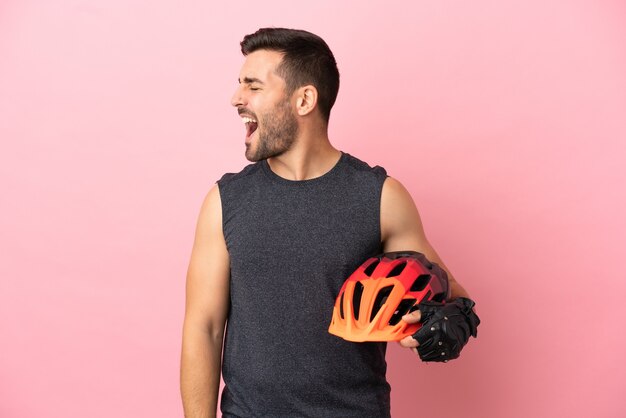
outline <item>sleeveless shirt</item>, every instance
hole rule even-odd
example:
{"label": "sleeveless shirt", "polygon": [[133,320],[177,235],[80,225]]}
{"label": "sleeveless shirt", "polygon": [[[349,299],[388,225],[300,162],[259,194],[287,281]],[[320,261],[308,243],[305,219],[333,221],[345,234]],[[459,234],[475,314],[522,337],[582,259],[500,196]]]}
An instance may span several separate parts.
{"label": "sleeveless shirt", "polygon": [[343,151],[341,157],[332,169],[320,177],[299,181],[285,179],[272,171],[266,159],[250,164],[238,173],[226,173],[217,181],[222,204],[223,231],[230,259],[230,306],[225,334],[222,373],[225,385],[221,398],[222,417],[344,417],[373,418],[390,417],[390,386],[386,379],[385,342],[353,343],[328,333],[335,300],[344,281],[366,259],[382,252],[380,229],[380,201],[382,186],[387,174],[385,168],[373,167]]}

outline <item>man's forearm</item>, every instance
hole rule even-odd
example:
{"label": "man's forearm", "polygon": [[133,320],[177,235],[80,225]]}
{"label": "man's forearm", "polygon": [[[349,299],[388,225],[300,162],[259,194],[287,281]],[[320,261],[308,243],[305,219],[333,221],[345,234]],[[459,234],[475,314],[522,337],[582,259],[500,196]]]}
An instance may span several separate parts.
{"label": "man's forearm", "polygon": [[216,418],[217,401],[220,381],[222,342],[222,336],[215,337],[206,332],[190,327],[184,327],[181,359],[180,386],[185,418]]}
{"label": "man's forearm", "polygon": [[[471,299],[468,292],[453,278],[450,282],[451,292],[450,302],[451,301],[459,297],[463,297],[466,298]],[[476,309],[475,306],[471,309],[476,313]],[[450,278],[452,276],[448,273]]]}
{"label": "man's forearm", "polygon": [[468,292],[454,279],[450,281],[451,295],[450,300],[453,300],[459,297],[462,297],[469,298]]}

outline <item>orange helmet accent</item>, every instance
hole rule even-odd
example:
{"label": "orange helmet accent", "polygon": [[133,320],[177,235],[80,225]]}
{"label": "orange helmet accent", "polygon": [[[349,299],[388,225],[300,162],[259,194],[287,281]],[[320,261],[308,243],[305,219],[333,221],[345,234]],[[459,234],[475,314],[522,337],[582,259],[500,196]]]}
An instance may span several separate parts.
{"label": "orange helmet accent", "polygon": [[429,262],[423,254],[413,251],[399,251],[386,253],[370,258],[354,271],[344,283],[338,295],[334,306],[332,319],[328,332],[352,342],[377,341],[398,341],[407,336],[412,335],[421,327],[421,323],[409,324],[401,320],[402,316],[415,310],[420,302],[433,300],[443,302],[450,297],[447,273],[435,263]]}

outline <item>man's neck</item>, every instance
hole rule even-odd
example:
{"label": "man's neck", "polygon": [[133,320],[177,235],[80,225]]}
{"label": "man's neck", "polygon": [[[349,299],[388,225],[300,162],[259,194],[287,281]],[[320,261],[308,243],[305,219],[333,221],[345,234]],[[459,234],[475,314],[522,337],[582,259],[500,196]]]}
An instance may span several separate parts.
{"label": "man's neck", "polygon": [[277,157],[268,158],[267,161],[271,170],[277,175],[286,179],[296,181],[313,179],[324,175],[336,165],[342,153],[331,145],[327,135],[313,139],[311,138],[298,138],[291,149]]}

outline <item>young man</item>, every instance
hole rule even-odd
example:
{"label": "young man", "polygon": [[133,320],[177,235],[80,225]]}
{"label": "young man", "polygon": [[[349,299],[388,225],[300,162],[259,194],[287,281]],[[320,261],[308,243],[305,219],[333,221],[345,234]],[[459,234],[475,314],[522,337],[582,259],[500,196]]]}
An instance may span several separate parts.
{"label": "young man", "polygon": [[[388,417],[390,413],[390,388],[385,378],[385,342],[352,343],[327,333],[335,299],[344,280],[367,258],[382,252],[415,250],[447,269],[425,236],[415,204],[406,189],[380,166],[374,167],[332,146],[328,137],[328,119],[339,88],[339,75],[333,54],[322,39],[306,31],[272,28],[247,35],[240,45],[245,59],[232,101],[245,127],[246,158],[252,162],[237,174],[226,173],[208,193],[201,208],[187,278],[187,300],[181,362],[181,390],[186,418],[215,417],[221,369],[226,385],[220,402],[223,417]],[[452,299],[469,301],[467,293],[449,272]],[[417,352],[417,339],[408,337],[399,343]],[[420,320],[419,310],[402,318],[411,324]],[[441,313],[442,306],[429,306],[429,316]]]}

